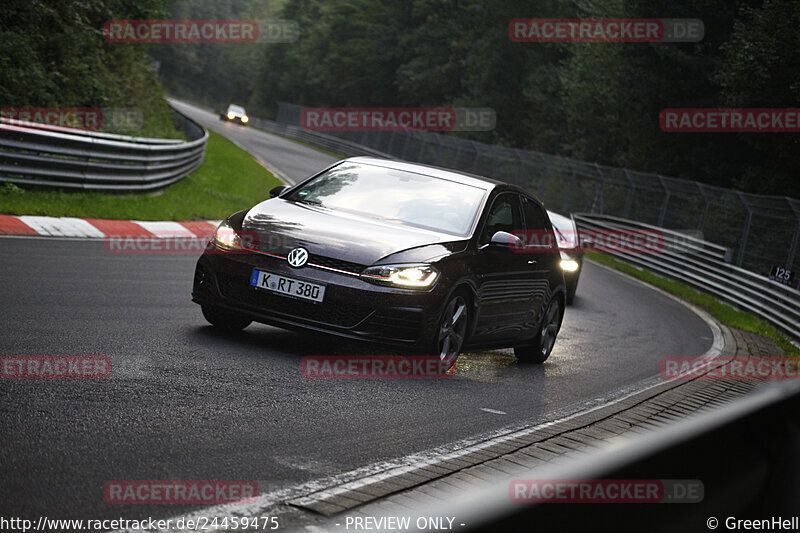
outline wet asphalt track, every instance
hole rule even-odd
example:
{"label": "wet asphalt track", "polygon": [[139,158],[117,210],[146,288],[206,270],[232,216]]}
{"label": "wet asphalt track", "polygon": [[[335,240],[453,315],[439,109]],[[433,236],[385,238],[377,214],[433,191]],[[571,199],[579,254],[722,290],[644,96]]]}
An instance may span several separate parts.
{"label": "wet asphalt track", "polygon": [[[552,357],[541,367],[518,367],[509,350],[463,355],[455,377],[445,380],[308,380],[300,376],[300,358],[310,354],[367,354],[373,348],[254,324],[239,334],[222,334],[207,326],[189,295],[195,259],[192,255],[132,255],[107,253],[100,242],[32,238],[1,238],[0,247],[0,355],[106,355],[113,361],[113,375],[107,380],[0,380],[0,516],[99,518],[167,517],[190,511],[192,506],[123,506],[104,503],[103,484],[111,480],[256,480],[264,492],[409,454],[515,424],[550,420],[576,411],[658,374],[661,357],[700,355],[710,347],[713,335],[704,322],[674,300],[594,264],[586,263],[575,305],[569,308]],[[238,142],[275,166],[288,162],[282,171],[298,177],[327,165],[326,156],[271,135],[218,122],[217,127],[234,129]],[[291,154],[281,152],[290,143]]]}

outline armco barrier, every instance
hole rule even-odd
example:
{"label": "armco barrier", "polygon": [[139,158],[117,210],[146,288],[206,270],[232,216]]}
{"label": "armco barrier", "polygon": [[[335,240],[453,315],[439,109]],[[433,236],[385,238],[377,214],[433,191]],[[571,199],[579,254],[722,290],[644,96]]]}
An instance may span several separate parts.
{"label": "armco barrier", "polygon": [[[692,229],[707,239],[732,249],[731,263],[748,270],[768,274],[773,265],[795,271],[800,270],[800,199],[753,194],[694,181],[602,165],[539,152],[483,143],[451,135],[428,131],[330,131],[325,134],[384,154],[388,157],[453,169],[494,178],[518,185],[533,193],[551,209],[558,212],[587,212],[607,214],[675,230]],[[300,126],[303,107],[280,101],[276,122],[285,125]],[[305,141],[318,132],[305,132]]]}
{"label": "armco barrier", "polygon": [[800,291],[772,280],[766,277],[729,264],[730,252],[726,248],[682,233],[612,216],[583,213],[578,213],[574,215],[579,230],[639,230],[660,231],[663,236],[663,248],[659,253],[642,254],[618,252],[614,255],[632,264],[671,278],[679,280],[761,317],[796,339],[800,339]]}
{"label": "armco barrier", "polygon": [[191,140],[143,138],[44,125],[36,123],[0,118],[0,182],[74,189],[105,191],[148,191],[158,189],[179,181],[195,170],[203,162],[208,134],[202,127],[175,111],[178,124]]}
{"label": "armco barrier", "polygon": [[[800,463],[795,452],[800,444],[800,427],[796,413],[800,407],[800,390],[796,381],[766,386],[724,406],[643,434],[619,441],[615,445],[514,475],[446,501],[438,500],[416,507],[410,518],[413,524],[418,517],[433,516],[455,517],[466,526],[457,530],[488,532],[534,531],[645,531],[652,532],[732,530],[724,526],[730,517],[745,519],[788,519],[797,516],[797,502],[800,495]],[[636,478],[700,480],[705,488],[701,503],[637,503],[633,504],[519,503],[509,497],[509,485],[515,480],[632,479]],[[384,527],[372,531],[388,531]]]}

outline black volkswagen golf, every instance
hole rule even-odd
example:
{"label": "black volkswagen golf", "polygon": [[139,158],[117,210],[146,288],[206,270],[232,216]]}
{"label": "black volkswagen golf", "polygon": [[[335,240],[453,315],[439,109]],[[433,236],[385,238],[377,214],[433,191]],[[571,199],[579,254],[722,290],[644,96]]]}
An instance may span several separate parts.
{"label": "black volkswagen golf", "polygon": [[542,239],[528,246],[517,235],[532,232],[552,234],[550,221],[541,203],[521,189],[501,182],[427,166],[396,161],[361,157],[343,160],[292,187],[281,186],[270,191],[271,198],[247,210],[237,212],[222,222],[197,264],[192,295],[210,324],[227,329],[242,329],[254,321],[286,328],[298,328],[403,347],[418,353],[438,355],[447,365],[453,365],[462,349],[513,347],[520,362],[542,363],[550,355],[563,318],[566,292],[556,239]]}

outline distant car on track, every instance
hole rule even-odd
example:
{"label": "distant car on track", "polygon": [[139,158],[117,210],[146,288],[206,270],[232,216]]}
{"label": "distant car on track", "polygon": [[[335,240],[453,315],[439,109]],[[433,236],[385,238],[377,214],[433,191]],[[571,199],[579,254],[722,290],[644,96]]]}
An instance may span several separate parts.
{"label": "distant car on track", "polygon": [[567,291],[566,301],[568,305],[573,303],[582,269],[583,258],[584,254],[574,217],[567,217],[548,210],[549,217],[554,229],[561,257],[561,264],[564,274]]}
{"label": "distant car on track", "polygon": [[[451,367],[463,349],[513,347],[520,362],[542,363],[550,355],[563,319],[567,292],[551,223],[541,203],[522,189],[501,182],[428,166],[373,158],[362,157],[343,160],[292,187],[280,186],[270,191],[271,198],[225,219],[197,263],[192,295],[210,324],[227,329],[241,329],[255,321],[287,328],[297,328],[387,344],[438,357]],[[521,239],[512,233],[527,229],[550,232],[552,242],[519,252]]]}
{"label": "distant car on track", "polygon": [[237,105],[232,104],[228,106],[226,113],[220,113],[220,119],[227,121],[238,121],[241,125],[245,125],[248,123],[249,119],[244,108]]}

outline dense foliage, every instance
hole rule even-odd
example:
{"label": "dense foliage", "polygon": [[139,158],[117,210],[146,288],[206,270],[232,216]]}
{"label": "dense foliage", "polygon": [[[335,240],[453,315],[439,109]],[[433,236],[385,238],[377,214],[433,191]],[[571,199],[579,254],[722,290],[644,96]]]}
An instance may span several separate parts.
{"label": "dense foliage", "polygon": [[134,133],[155,136],[175,136],[176,132],[169,111],[163,98],[163,92],[145,44],[113,44],[105,41],[102,32],[104,22],[113,19],[163,18],[168,0],[4,0],[0,15],[0,108],[45,107],[135,108],[142,111],[143,123]]}
{"label": "dense foliage", "polygon": [[[168,92],[218,108],[232,102],[245,104],[253,115],[274,116],[278,100],[314,106],[469,106],[494,108],[498,126],[491,132],[461,134],[474,139],[758,192],[800,197],[800,180],[796,179],[796,161],[800,152],[800,136],[795,133],[664,133],[659,126],[659,112],[665,108],[700,107],[794,107],[800,99],[800,2],[793,0],[367,0],[6,0],[0,14],[0,106],[97,106],[138,107],[146,111],[150,131],[169,127],[154,64]],[[166,18],[208,18],[285,19],[297,22],[301,31],[297,42],[281,44],[113,44],[103,41],[101,29],[107,19]],[[527,43],[510,41],[507,29],[511,19],[600,17],[701,18],[706,37],[699,43]]]}
{"label": "dense foliage", "polygon": [[[473,139],[740,188],[750,191],[800,197],[800,180],[796,180],[796,161],[800,151],[798,134],[666,133],[659,128],[659,112],[665,108],[700,107],[797,107],[800,83],[800,3],[795,0],[567,0],[293,0],[240,0],[236,1],[194,0],[172,4],[170,16],[274,17],[298,21],[301,31],[299,41],[289,44],[162,46],[152,52],[162,60],[162,74],[168,89],[215,107],[234,101],[249,105],[253,113],[268,116],[275,112],[277,100],[316,106],[412,106],[435,105],[486,106],[497,110],[497,128],[489,133],[471,133]],[[548,44],[511,42],[507,30],[510,19],[537,17],[623,17],[698,18],[704,21],[705,37],[700,43],[601,43]]]}

